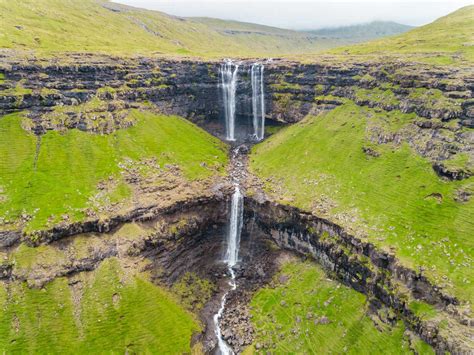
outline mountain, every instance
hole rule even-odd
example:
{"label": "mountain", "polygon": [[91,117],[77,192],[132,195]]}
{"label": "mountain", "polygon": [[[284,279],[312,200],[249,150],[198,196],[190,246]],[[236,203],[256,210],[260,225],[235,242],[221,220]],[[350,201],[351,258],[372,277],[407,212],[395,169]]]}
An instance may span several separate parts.
{"label": "mountain", "polygon": [[364,55],[368,54],[383,55],[413,55],[419,57],[430,57],[429,60],[438,64],[449,64],[457,61],[474,62],[474,5],[470,5],[462,8],[439,19],[427,25],[412,30],[397,36],[376,40],[371,42],[332,50],[331,53],[340,54],[349,54]]}
{"label": "mountain", "polygon": [[331,28],[326,28],[315,30],[307,30],[306,33],[310,33],[319,36],[326,37],[330,39],[339,39],[355,43],[357,43],[384,37],[400,34],[412,30],[414,26],[410,26],[388,21],[374,21],[369,23]]}

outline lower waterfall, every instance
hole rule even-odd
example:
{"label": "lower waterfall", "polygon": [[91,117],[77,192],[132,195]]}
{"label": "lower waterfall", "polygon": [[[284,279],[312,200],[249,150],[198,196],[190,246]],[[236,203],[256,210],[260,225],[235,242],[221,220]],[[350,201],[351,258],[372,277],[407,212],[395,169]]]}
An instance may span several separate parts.
{"label": "lower waterfall", "polygon": [[243,196],[237,184],[232,197],[231,205],[231,209],[227,239],[227,248],[224,261],[227,265],[231,278],[229,282],[231,289],[224,294],[221,301],[221,305],[218,311],[213,318],[215,326],[215,331],[218,342],[218,353],[224,355],[234,354],[231,348],[222,337],[219,321],[223,313],[228,293],[236,289],[237,285],[235,281],[235,274],[233,268],[238,263],[240,239],[243,221]]}
{"label": "lower waterfall", "polygon": [[264,65],[261,63],[254,63],[251,68],[252,103],[253,121],[254,137],[259,141],[264,138],[265,126],[265,108],[264,85]]}

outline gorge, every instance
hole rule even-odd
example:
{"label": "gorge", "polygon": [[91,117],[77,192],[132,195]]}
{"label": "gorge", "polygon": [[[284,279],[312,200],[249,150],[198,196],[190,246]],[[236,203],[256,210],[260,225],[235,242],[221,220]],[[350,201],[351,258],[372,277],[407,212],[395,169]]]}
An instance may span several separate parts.
{"label": "gorge", "polygon": [[[114,64],[105,57],[101,62],[77,61],[74,66],[60,64],[11,62],[5,71],[6,85],[14,87],[20,84],[30,91],[20,94],[3,94],[0,101],[4,112],[29,109],[30,113],[23,123],[40,137],[49,131],[76,128],[87,131],[113,132],[122,126],[121,114],[138,106],[141,101],[150,100],[164,113],[182,115],[219,135],[223,132],[226,139],[236,141],[231,158],[229,179],[217,191],[213,186],[202,195],[194,191],[177,204],[171,200],[169,208],[157,207],[154,201],[150,205],[135,206],[127,212],[84,222],[64,222],[53,227],[21,233],[14,229],[2,232],[3,248],[15,248],[20,242],[32,245],[49,245],[82,233],[112,233],[123,224],[140,223],[178,214],[183,216],[195,206],[199,206],[201,216],[170,218],[162,234],[179,222],[179,235],[206,235],[209,227],[217,222],[222,231],[228,218],[231,228],[227,234],[226,275],[231,274],[231,289],[237,286],[244,270],[254,270],[256,276],[245,276],[250,286],[233,291],[246,292],[260,282],[267,282],[277,267],[265,257],[261,257],[265,272],[259,276],[259,267],[246,262],[252,259],[249,244],[258,235],[260,247],[252,252],[266,254],[265,240],[274,242],[281,247],[314,257],[340,281],[369,296],[375,309],[391,309],[413,332],[436,348],[457,352],[470,340],[462,311],[457,310],[460,301],[425,277],[422,272],[403,266],[395,256],[349,233],[333,222],[267,199],[261,184],[247,170],[249,146],[240,144],[250,135],[260,138],[263,127],[258,125],[266,116],[269,127],[292,123],[311,112],[328,112],[345,105],[344,100],[351,99],[360,107],[376,107],[387,111],[399,109],[419,113],[420,121],[413,124],[419,130],[417,135],[391,135],[376,127],[370,132],[376,141],[406,141],[422,154],[433,158],[433,166],[442,166],[458,149],[461,153],[465,148],[436,133],[441,127],[425,125],[426,120],[459,121],[460,127],[451,131],[462,140],[465,134],[461,127],[469,127],[472,117],[470,101],[456,97],[455,93],[473,90],[467,80],[469,71],[437,69],[440,80],[433,82],[428,79],[429,67],[425,73],[417,66],[416,85],[442,92],[447,104],[440,108],[432,106],[428,101],[410,96],[413,74],[412,68],[393,64],[373,68],[364,64],[305,65],[277,60],[268,64],[263,78],[263,68],[252,70],[253,63],[241,64],[241,68],[250,68],[239,72],[237,64],[161,60],[153,63],[143,59]],[[229,314],[235,311],[233,292],[228,297],[219,298],[216,318],[210,317],[209,331],[221,318],[223,349],[229,344],[235,352],[253,341],[230,332]],[[440,315],[450,324],[450,328],[440,329],[414,314],[407,299],[415,299],[436,306]],[[377,97],[361,96],[367,86],[375,90],[382,85],[401,86],[393,91],[394,103],[379,102]],[[71,266],[55,266],[57,276],[97,268],[99,260],[81,260]],[[191,266],[172,266],[166,257],[162,262],[169,271],[159,277],[169,283],[175,283]],[[66,108],[97,99],[104,103],[79,116],[73,111],[58,112],[58,107]],[[30,279],[31,275],[18,273],[17,267],[7,263],[1,266],[4,279]],[[145,236],[134,248],[139,254],[152,255],[150,247],[160,239]],[[213,239],[215,253],[204,258],[212,266],[222,258],[222,244]],[[241,257],[245,266],[240,266],[233,274],[238,252],[237,239],[241,227],[244,235]],[[417,140],[428,132],[438,143],[432,146],[419,146]],[[467,173],[446,167],[443,176],[459,176]],[[58,78],[69,77],[72,84],[65,87]],[[230,213],[218,212],[226,210],[226,201],[232,201]],[[49,93],[37,90],[39,84],[49,87]],[[207,205],[216,212],[203,213],[202,207]],[[94,125],[94,117],[104,117],[99,120],[106,125]],[[100,254],[102,259],[115,253],[111,250]],[[377,82],[367,82],[368,75],[379,78]],[[213,278],[206,270],[210,270],[208,265],[201,276]],[[245,199],[238,194],[241,188],[247,191]],[[214,346],[211,340],[204,347],[209,350]],[[238,133],[234,127],[240,125],[243,133]],[[104,83],[114,85],[103,91]],[[222,100],[212,100],[222,92]],[[244,215],[244,223],[235,217]],[[183,253],[179,246],[176,255]],[[168,235],[173,240],[174,232]]]}
{"label": "gorge", "polygon": [[[0,49],[0,350],[9,353],[84,353],[109,351],[113,353],[355,353],[466,354],[474,350],[473,284],[474,75],[468,38],[461,36],[472,27],[472,6],[402,36],[319,54],[277,55],[241,51],[241,40],[281,49],[292,33],[246,24],[172,18],[110,3],[88,0],[80,21],[102,15],[111,23],[129,21],[148,37],[124,42],[131,46],[142,41],[156,52],[116,52],[75,49],[64,52],[25,52],[16,47]],[[219,29],[207,35],[210,48],[224,47],[216,56],[194,56],[182,45],[212,27]],[[47,17],[49,8],[33,1],[31,16],[6,31],[16,42],[28,39],[35,13]],[[442,32],[454,26],[457,34],[449,37],[450,48],[461,42],[454,52],[444,52]],[[181,23],[180,40],[168,41],[170,27]],[[37,46],[49,45],[44,32],[38,31]],[[317,39],[297,37],[309,46]],[[60,3],[61,9],[82,4]],[[149,36],[161,46],[152,48]],[[168,56],[167,47],[180,50]],[[16,6],[2,7],[5,12],[15,10]]]}

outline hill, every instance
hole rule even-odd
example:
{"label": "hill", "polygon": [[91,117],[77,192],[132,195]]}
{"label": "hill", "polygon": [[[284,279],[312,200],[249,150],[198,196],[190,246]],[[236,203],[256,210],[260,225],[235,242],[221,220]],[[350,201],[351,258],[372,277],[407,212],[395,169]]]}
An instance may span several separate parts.
{"label": "hill", "polygon": [[380,55],[414,55],[419,57],[426,56],[432,57],[427,60],[439,64],[449,64],[457,61],[474,62],[474,5],[470,5],[462,8],[427,25],[412,30],[406,33],[393,37],[382,39],[367,43],[338,49],[331,51],[331,53],[338,54],[363,55],[371,54]]}
{"label": "hill", "polygon": [[117,4],[101,0],[67,1],[51,0],[27,0],[13,3],[7,0],[0,0],[0,48],[32,50],[40,52],[59,52],[70,51],[111,53],[131,55],[135,53],[146,54],[158,54],[212,56],[265,56],[312,52],[342,44],[326,39],[319,39],[315,36],[271,27],[220,20],[179,18],[155,11],[151,11]]}
{"label": "hill", "polygon": [[354,43],[358,43],[389,36],[400,34],[412,30],[414,26],[410,26],[388,21],[374,21],[369,23],[331,28],[326,28],[315,30],[304,31],[319,36],[326,37],[329,39],[337,39]]}
{"label": "hill", "polygon": [[474,56],[473,42],[474,34],[474,6],[465,7],[430,24],[393,37],[386,38],[363,44],[346,46],[382,36],[389,36],[408,30],[408,26],[387,22],[374,22],[369,24],[330,29],[302,32],[248,23],[207,18],[180,18],[156,11],[141,9],[114,3],[107,0],[62,1],[58,0],[26,0],[19,2],[0,0],[0,48],[29,51],[41,54],[49,54],[55,52],[88,52],[124,55],[184,55],[204,57],[254,57],[301,56],[305,59],[311,59],[309,55],[328,50],[331,55],[387,55],[428,57],[437,64],[449,64],[459,60],[472,61]]}

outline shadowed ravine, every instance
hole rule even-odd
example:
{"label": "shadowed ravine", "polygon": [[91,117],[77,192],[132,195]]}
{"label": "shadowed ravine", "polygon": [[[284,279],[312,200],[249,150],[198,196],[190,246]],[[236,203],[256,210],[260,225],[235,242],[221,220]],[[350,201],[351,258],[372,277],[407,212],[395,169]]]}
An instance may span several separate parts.
{"label": "shadowed ravine", "polygon": [[[228,293],[236,290],[237,286],[235,279],[234,267],[239,261],[239,254],[241,234],[243,225],[244,207],[244,197],[241,191],[241,176],[236,169],[243,169],[244,165],[240,162],[235,161],[240,157],[240,146],[234,147],[231,154],[232,166],[230,178],[234,187],[234,191],[231,199],[229,225],[226,241],[227,247],[224,261],[227,265],[230,276],[229,284],[231,288],[222,296],[221,305],[218,311],[214,316],[215,331],[218,343],[218,348],[217,353],[226,355],[235,353],[223,338],[220,326],[220,320],[225,309]],[[222,80],[221,84],[223,93],[226,130],[226,139],[229,141],[235,141],[235,109],[236,102],[235,97],[239,64],[234,64],[231,60],[227,60],[221,67],[220,73]],[[258,141],[264,139],[265,125],[264,69],[264,65],[259,63],[254,63],[251,68],[253,131],[252,138]],[[249,149],[245,145],[244,149]]]}

